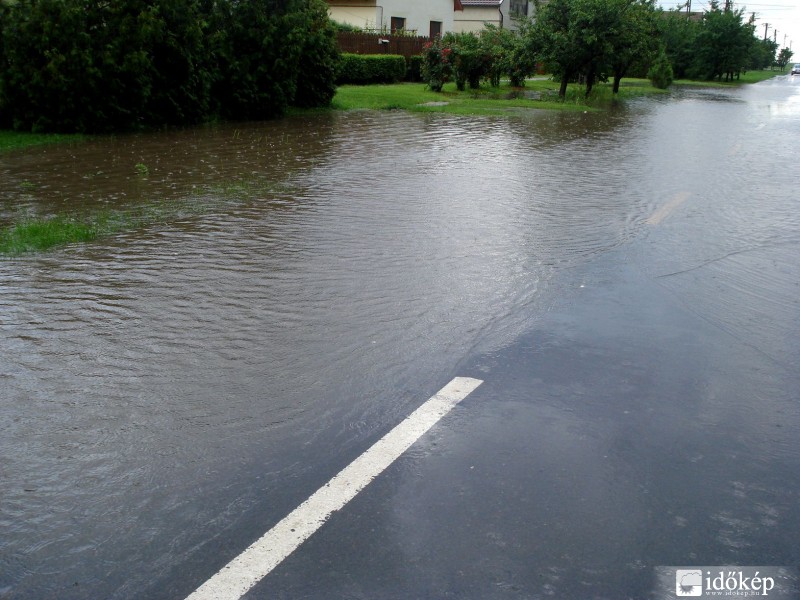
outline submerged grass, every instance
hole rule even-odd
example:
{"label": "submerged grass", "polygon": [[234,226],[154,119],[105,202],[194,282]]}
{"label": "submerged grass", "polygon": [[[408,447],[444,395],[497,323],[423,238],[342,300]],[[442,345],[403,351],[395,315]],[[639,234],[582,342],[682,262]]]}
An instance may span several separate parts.
{"label": "submerged grass", "polygon": [[15,221],[0,229],[0,256],[12,257],[30,253],[41,252],[74,244],[91,242],[104,237],[154,225],[175,223],[202,215],[221,207],[227,207],[232,203],[248,202],[267,198],[272,199],[286,194],[291,188],[286,184],[263,182],[233,182],[208,187],[197,196],[158,202],[124,210],[110,209],[97,210],[87,213],[68,213],[45,216],[20,215]]}
{"label": "submerged grass", "polygon": [[28,253],[43,251],[74,243],[89,242],[95,239],[154,221],[158,213],[150,214],[142,209],[138,213],[106,210],[89,215],[69,215],[65,214],[43,217],[23,217],[17,222],[0,229],[0,254],[12,256]]}
{"label": "submerged grass", "polygon": [[28,253],[39,252],[76,243],[90,242],[102,237],[163,221],[174,219],[187,214],[198,214],[204,211],[202,205],[189,208],[178,203],[171,203],[158,206],[150,206],[129,211],[106,210],[84,215],[63,214],[43,217],[24,216],[17,222],[0,229],[0,255],[13,256]]}
{"label": "submerged grass", "polygon": [[84,242],[93,240],[101,233],[101,228],[98,222],[86,221],[67,216],[56,216],[48,218],[34,219],[30,218],[9,226],[0,231],[0,253],[8,255],[16,255],[29,252],[41,251],[75,242]]}
{"label": "submerged grass", "polygon": [[0,152],[25,148],[40,145],[70,142],[77,142],[86,140],[88,136],[77,134],[49,134],[29,133],[6,130],[0,130]]}

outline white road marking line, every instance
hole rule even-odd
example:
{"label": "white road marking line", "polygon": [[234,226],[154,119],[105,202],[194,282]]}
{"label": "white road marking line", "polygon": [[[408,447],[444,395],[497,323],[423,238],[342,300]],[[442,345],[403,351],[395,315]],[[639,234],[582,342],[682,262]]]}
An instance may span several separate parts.
{"label": "white road marking line", "polygon": [[691,194],[688,192],[684,191],[677,194],[666,204],[660,208],[652,215],[644,222],[652,225],[656,225],[660,223],[689,198]]}
{"label": "white road marking line", "polygon": [[325,523],[332,513],[342,508],[453,408],[481,384],[481,380],[457,376],[449,383],[293,511],[190,595],[186,600],[238,600],[267,575]]}

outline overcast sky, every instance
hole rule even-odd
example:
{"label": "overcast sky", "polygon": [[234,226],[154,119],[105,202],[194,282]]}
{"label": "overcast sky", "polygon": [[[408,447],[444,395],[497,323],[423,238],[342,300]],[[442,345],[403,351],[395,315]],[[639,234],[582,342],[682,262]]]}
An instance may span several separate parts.
{"label": "overcast sky", "polygon": [[[769,37],[776,40],[783,49],[785,36],[785,46],[790,46],[794,53],[793,62],[800,62],[800,0],[753,0],[753,2],[735,2],[734,6],[737,10],[744,7],[747,20],[754,11],[756,15],[756,30],[758,37],[763,38],[765,28],[765,24],[769,24],[768,33]],[[672,9],[679,5],[685,5],[685,0],[659,0],[661,6],[665,9]],[[692,11],[707,10],[710,0],[692,0]],[[777,38],[773,37],[777,29]],[[720,4],[724,4],[724,0],[720,0]]]}

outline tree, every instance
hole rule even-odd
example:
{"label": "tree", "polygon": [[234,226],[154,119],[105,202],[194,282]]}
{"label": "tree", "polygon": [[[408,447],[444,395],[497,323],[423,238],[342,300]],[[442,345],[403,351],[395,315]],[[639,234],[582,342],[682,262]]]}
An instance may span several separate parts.
{"label": "tree", "polygon": [[665,89],[673,82],[673,72],[668,58],[663,48],[659,53],[648,71],[647,75],[653,86],[660,89]]}
{"label": "tree", "polygon": [[700,23],[689,17],[684,11],[674,10],[661,13],[657,23],[660,34],[660,38],[672,68],[675,78],[687,78],[693,71],[697,46],[696,42],[700,27]]}
{"label": "tree", "polygon": [[634,0],[551,0],[540,8],[534,30],[535,46],[541,50],[542,55],[555,74],[561,78],[559,96],[564,98],[568,82],[580,75],[585,79],[587,97],[590,93],[596,80],[605,80],[610,69],[609,62],[614,53],[614,41],[623,39],[623,16]]}
{"label": "tree", "polygon": [[771,67],[776,61],[776,53],[778,49],[778,44],[774,40],[767,38],[768,39],[756,40],[751,49],[749,56],[749,68],[756,70],[765,69]]}
{"label": "tree", "polygon": [[538,48],[545,62],[552,73],[560,78],[559,97],[564,98],[569,82],[575,78],[588,61],[590,53],[579,41],[580,35],[575,26],[579,9],[577,5],[580,0],[551,0],[538,10],[538,17],[532,33],[534,40],[533,45]]}
{"label": "tree", "polygon": [[300,37],[302,45],[297,68],[297,81],[295,95],[292,101],[292,106],[303,107],[329,106],[337,90],[335,83],[338,63],[340,59],[335,25],[328,19],[328,4],[322,0],[310,0],[302,3],[295,13],[298,17],[297,29],[305,33]]}
{"label": "tree", "polygon": [[617,94],[619,90],[621,79],[626,76],[632,68],[638,65],[643,72],[649,63],[657,53],[660,47],[656,19],[658,14],[655,7],[655,0],[633,0],[621,12],[617,28],[613,32],[610,40],[611,46],[611,53],[609,62],[613,76],[613,93]]}
{"label": "tree", "polygon": [[753,24],[743,22],[743,10],[720,10],[717,0],[711,0],[709,9],[704,15],[700,30],[696,40],[697,74],[709,79],[725,75],[726,79],[731,78],[747,64],[747,58],[755,42]]}
{"label": "tree", "polygon": [[536,49],[532,46],[531,23],[528,19],[520,19],[517,31],[502,29],[490,24],[486,25],[480,36],[481,42],[485,55],[489,57],[488,75],[493,86],[499,85],[499,80],[502,75],[507,75],[513,87],[524,87],[526,78],[536,73]]}
{"label": "tree", "polygon": [[783,71],[791,59],[793,55],[793,51],[788,48],[782,48],[778,55],[777,64]]}

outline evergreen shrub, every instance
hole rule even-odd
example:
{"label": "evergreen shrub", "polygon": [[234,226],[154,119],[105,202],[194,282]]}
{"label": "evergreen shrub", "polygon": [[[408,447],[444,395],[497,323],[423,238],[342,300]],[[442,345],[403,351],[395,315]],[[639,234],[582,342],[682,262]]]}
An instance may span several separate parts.
{"label": "evergreen shrub", "polygon": [[337,76],[337,83],[344,84],[369,84],[394,83],[403,79],[406,75],[406,59],[401,55],[363,55],[342,53]]}

